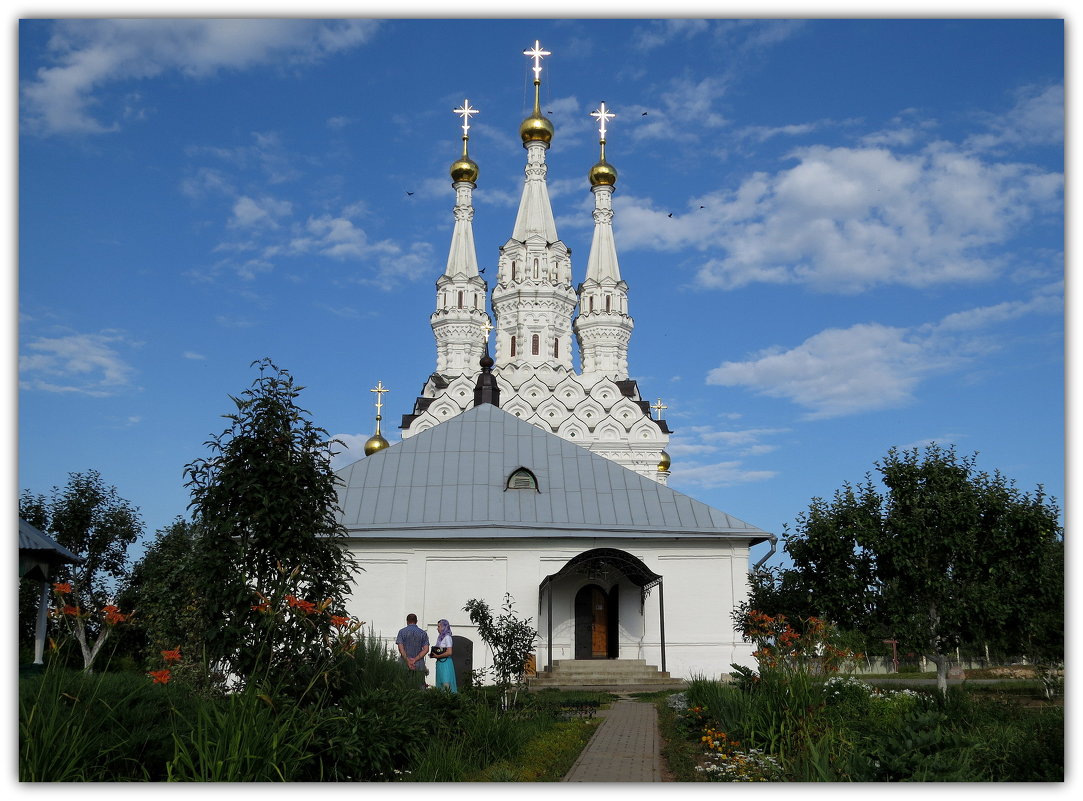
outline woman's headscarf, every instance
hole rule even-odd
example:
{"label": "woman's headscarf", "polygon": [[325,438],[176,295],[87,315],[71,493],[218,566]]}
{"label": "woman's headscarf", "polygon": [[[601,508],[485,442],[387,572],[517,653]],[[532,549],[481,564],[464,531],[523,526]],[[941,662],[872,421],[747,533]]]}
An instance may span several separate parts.
{"label": "woman's headscarf", "polygon": [[449,621],[445,619],[440,619],[438,622],[438,628],[439,636],[443,636],[445,634],[449,637],[453,636],[451,627]]}

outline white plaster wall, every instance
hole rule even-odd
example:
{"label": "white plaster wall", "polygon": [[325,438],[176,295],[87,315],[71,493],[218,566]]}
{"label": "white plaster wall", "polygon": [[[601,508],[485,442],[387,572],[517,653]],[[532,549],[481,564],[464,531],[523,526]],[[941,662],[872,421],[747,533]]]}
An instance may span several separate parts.
{"label": "white plaster wall", "polygon": [[[474,641],[473,665],[476,670],[491,664],[490,653],[462,608],[472,597],[486,601],[496,615],[500,615],[505,591],[513,594],[515,615],[530,619],[540,635],[536,655],[539,668],[546,663],[548,641],[547,599],[538,590],[545,576],[557,573],[575,555],[594,548],[616,548],[634,555],[661,576],[665,611],[666,668],[673,677],[716,676],[729,672],[731,663],[753,666],[752,649],[733,631],[732,608],[747,593],[748,547],[742,540],[656,540],[585,537],[575,538],[479,540],[355,540],[350,548],[365,572],[359,573],[348,609],[394,650],[393,641],[410,611],[418,615],[420,624],[435,640],[437,619],[448,618],[455,632]],[[553,587],[553,660],[574,657],[574,596],[580,587],[595,582],[607,589],[620,581],[619,657],[645,659],[648,664],[661,667],[658,587],[651,590],[640,612],[640,589],[615,574],[602,583],[579,576],[564,577]]]}

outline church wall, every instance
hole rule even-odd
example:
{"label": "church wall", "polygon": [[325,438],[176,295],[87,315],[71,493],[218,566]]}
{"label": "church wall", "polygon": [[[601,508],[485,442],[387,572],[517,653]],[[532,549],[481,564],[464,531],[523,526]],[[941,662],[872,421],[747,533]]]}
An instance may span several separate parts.
{"label": "church wall", "polygon": [[[751,649],[732,631],[731,610],[747,591],[748,547],[744,540],[661,540],[597,537],[584,532],[584,536],[541,539],[442,539],[353,540],[352,551],[365,572],[359,573],[349,608],[394,650],[394,637],[410,611],[419,615],[419,624],[435,639],[437,619],[448,618],[456,634],[473,640],[473,670],[491,664],[490,654],[462,608],[470,598],[484,599],[498,616],[507,591],[514,597],[514,613],[521,619],[530,618],[540,635],[535,659],[541,668],[547,661],[547,598],[538,591],[546,576],[556,574],[573,557],[591,548],[616,548],[632,554],[663,578],[667,670],[675,677],[716,676],[729,671],[731,662],[752,666]],[[646,660],[647,664],[662,667],[657,587],[651,590],[641,607],[639,588],[618,573],[601,580],[579,575],[564,576],[553,585],[553,659],[574,659],[574,597],[585,584],[596,583],[608,592],[615,583],[619,585],[618,658]]]}

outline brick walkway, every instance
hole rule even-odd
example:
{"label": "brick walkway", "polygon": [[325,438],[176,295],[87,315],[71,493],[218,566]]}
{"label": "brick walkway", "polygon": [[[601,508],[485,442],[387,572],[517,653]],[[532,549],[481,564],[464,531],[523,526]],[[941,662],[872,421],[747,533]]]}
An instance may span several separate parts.
{"label": "brick walkway", "polygon": [[567,782],[663,782],[656,708],[652,704],[620,699],[614,703],[569,772],[562,780]]}

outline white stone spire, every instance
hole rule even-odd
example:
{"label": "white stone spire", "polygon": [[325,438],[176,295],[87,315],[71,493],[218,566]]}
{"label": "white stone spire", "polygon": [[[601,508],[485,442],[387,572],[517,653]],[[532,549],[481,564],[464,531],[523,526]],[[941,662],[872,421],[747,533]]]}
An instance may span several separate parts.
{"label": "white stone spire", "polygon": [[593,238],[587,264],[586,278],[579,288],[579,315],[573,323],[581,352],[583,374],[602,374],[615,380],[626,380],[628,376],[628,344],[635,321],[628,315],[627,284],[621,279],[612,225],[612,197],[617,176],[616,170],[605,159],[605,123],[614,116],[603,103],[592,115],[599,120],[601,157],[588,174],[595,199]]}
{"label": "white stone spire", "polygon": [[540,108],[540,58],[547,54],[536,41],[534,48],[523,52],[534,60],[535,92],[533,113],[519,127],[527,157],[523,192],[511,237],[501,249],[497,283],[493,290],[492,305],[496,323],[496,372],[548,371],[570,373],[572,369],[572,337],[571,318],[577,301],[571,282],[571,263],[568,249],[558,236],[547,190],[545,155],[553,136],[553,124],[542,115]]}
{"label": "white stone spire", "polygon": [[430,319],[437,345],[437,374],[451,376],[475,373],[484,350],[490,322],[486,309],[487,285],[479,274],[472,228],[473,215],[472,196],[479,168],[468,156],[467,147],[470,115],[478,113],[467,101],[453,112],[463,117],[463,156],[451,165],[450,173],[456,194],[454,213],[455,220],[447,264],[444,273],[437,281],[436,309]]}

